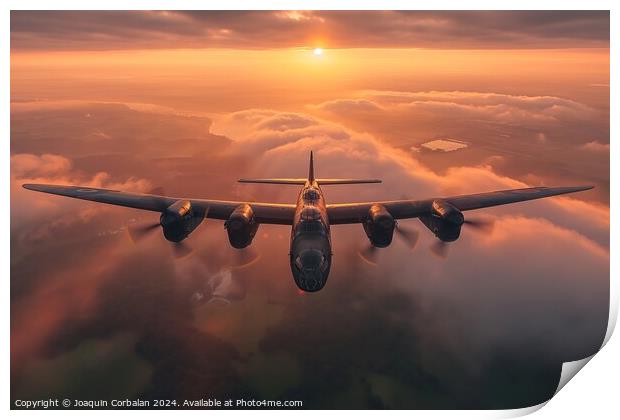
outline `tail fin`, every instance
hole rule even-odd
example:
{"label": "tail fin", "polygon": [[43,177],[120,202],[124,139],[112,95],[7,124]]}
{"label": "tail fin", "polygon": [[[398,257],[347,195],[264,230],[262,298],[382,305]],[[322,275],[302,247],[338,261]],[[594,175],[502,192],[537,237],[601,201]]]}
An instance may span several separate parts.
{"label": "tail fin", "polygon": [[309,170],[308,179],[311,183],[312,182],[315,180],[314,175],[313,155],[313,153],[311,150],[310,155]]}

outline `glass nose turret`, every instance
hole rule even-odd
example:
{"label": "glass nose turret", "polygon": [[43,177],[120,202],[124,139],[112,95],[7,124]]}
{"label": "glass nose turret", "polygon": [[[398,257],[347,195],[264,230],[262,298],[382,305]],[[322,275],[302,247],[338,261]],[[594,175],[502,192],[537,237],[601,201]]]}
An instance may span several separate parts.
{"label": "glass nose turret", "polygon": [[294,261],[295,266],[293,270],[294,276],[297,284],[302,290],[309,291],[317,291],[323,288],[328,272],[329,264],[325,254],[320,249],[303,249],[297,256]]}

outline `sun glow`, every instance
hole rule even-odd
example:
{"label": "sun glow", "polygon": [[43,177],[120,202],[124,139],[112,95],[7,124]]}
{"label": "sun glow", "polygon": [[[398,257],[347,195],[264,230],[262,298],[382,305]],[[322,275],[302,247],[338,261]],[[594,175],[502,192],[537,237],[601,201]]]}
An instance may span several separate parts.
{"label": "sun glow", "polygon": [[320,56],[323,55],[323,49],[321,48],[316,48],[313,50],[313,54],[316,56]]}

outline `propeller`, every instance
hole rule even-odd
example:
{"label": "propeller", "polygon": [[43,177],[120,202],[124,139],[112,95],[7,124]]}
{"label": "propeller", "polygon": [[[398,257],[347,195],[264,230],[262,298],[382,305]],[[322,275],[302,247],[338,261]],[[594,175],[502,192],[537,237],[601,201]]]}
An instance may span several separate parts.
{"label": "propeller", "polygon": [[466,219],[463,224],[473,229],[482,233],[491,233],[494,227],[495,223],[493,219],[485,218],[475,218],[471,219]]}
{"label": "propeller", "polygon": [[[490,234],[494,228],[495,222],[493,219],[487,218],[472,218],[464,220],[463,225],[476,231],[485,234]],[[445,242],[440,240],[436,240],[430,247],[431,252],[436,256],[440,258],[446,258],[448,254],[449,242]]]}
{"label": "propeller", "polygon": [[377,265],[377,259],[378,255],[377,252],[378,248],[377,248],[371,244],[368,245],[368,246],[358,250],[358,256],[365,262],[371,265]]}
{"label": "propeller", "polygon": [[[130,237],[134,244],[144,241],[146,239],[161,226],[160,223],[138,223],[127,226],[127,230]],[[186,242],[170,242],[172,253],[175,258],[181,258],[190,254],[193,250]]]}
{"label": "propeller", "polygon": [[429,248],[432,254],[436,256],[437,257],[445,259],[447,256],[449,246],[448,242],[445,242],[440,240],[436,240]]}
{"label": "propeller", "polygon": [[192,247],[191,247],[186,243],[184,241],[180,242],[170,242],[172,251],[174,258],[178,259],[190,255],[193,251]]}
{"label": "propeller", "polygon": [[155,231],[160,225],[159,221],[156,223],[141,223],[129,225],[127,228],[130,237],[134,243],[141,241],[147,237],[151,233]]}
{"label": "propeller", "polygon": [[[419,231],[402,226],[396,223],[394,231],[399,238],[412,250],[415,248],[419,238]],[[378,256],[377,252],[378,248],[370,244],[358,250],[358,256],[367,263],[371,265],[377,265]]]}
{"label": "propeller", "polygon": [[[170,242],[173,250],[173,254],[174,258],[182,258],[189,255],[193,253],[194,249],[186,242],[186,239],[179,242]],[[203,220],[206,219],[206,214],[199,217]],[[162,189],[162,195],[164,192],[162,187]],[[197,217],[199,216],[194,216]]]}
{"label": "propeller", "polygon": [[398,237],[406,243],[408,247],[412,250],[414,249],[418,241],[419,237],[419,231],[410,228],[406,228],[397,223],[395,227],[395,233],[397,233]]}
{"label": "propeller", "polygon": [[[146,238],[149,234],[155,230],[160,226],[160,222],[154,223],[138,223],[130,225],[127,228],[129,234],[131,238],[134,243],[141,241]],[[145,194],[158,195],[165,195],[164,187],[158,186],[147,192]]]}
{"label": "propeller", "polygon": [[233,252],[231,260],[231,268],[236,269],[240,269],[248,267],[252,265],[260,259],[260,254],[250,247],[239,249],[233,249],[232,253]]}

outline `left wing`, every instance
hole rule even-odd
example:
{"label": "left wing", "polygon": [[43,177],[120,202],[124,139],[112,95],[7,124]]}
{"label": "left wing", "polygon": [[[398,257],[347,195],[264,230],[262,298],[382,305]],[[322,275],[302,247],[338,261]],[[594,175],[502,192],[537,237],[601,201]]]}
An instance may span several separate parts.
{"label": "left wing", "polygon": [[168,207],[179,200],[187,200],[191,202],[193,208],[205,211],[207,218],[226,220],[239,204],[249,204],[253,210],[257,223],[292,225],[296,206],[287,204],[241,202],[201,199],[194,199],[176,198],[149,194],[131,193],[114,190],[86,187],[39,184],[24,184],[23,187],[30,190],[97,202],[150,211],[162,212]]}
{"label": "left wing", "polygon": [[360,223],[367,218],[371,206],[377,204],[384,206],[395,219],[416,218],[422,216],[430,215],[433,201],[439,199],[446,201],[461,211],[471,210],[543,198],[558,195],[582,191],[590,189],[594,186],[579,186],[575,187],[541,187],[507,190],[475,194],[446,197],[441,197],[422,200],[405,200],[359,203],[353,203],[326,205],[330,224],[343,224]]}

